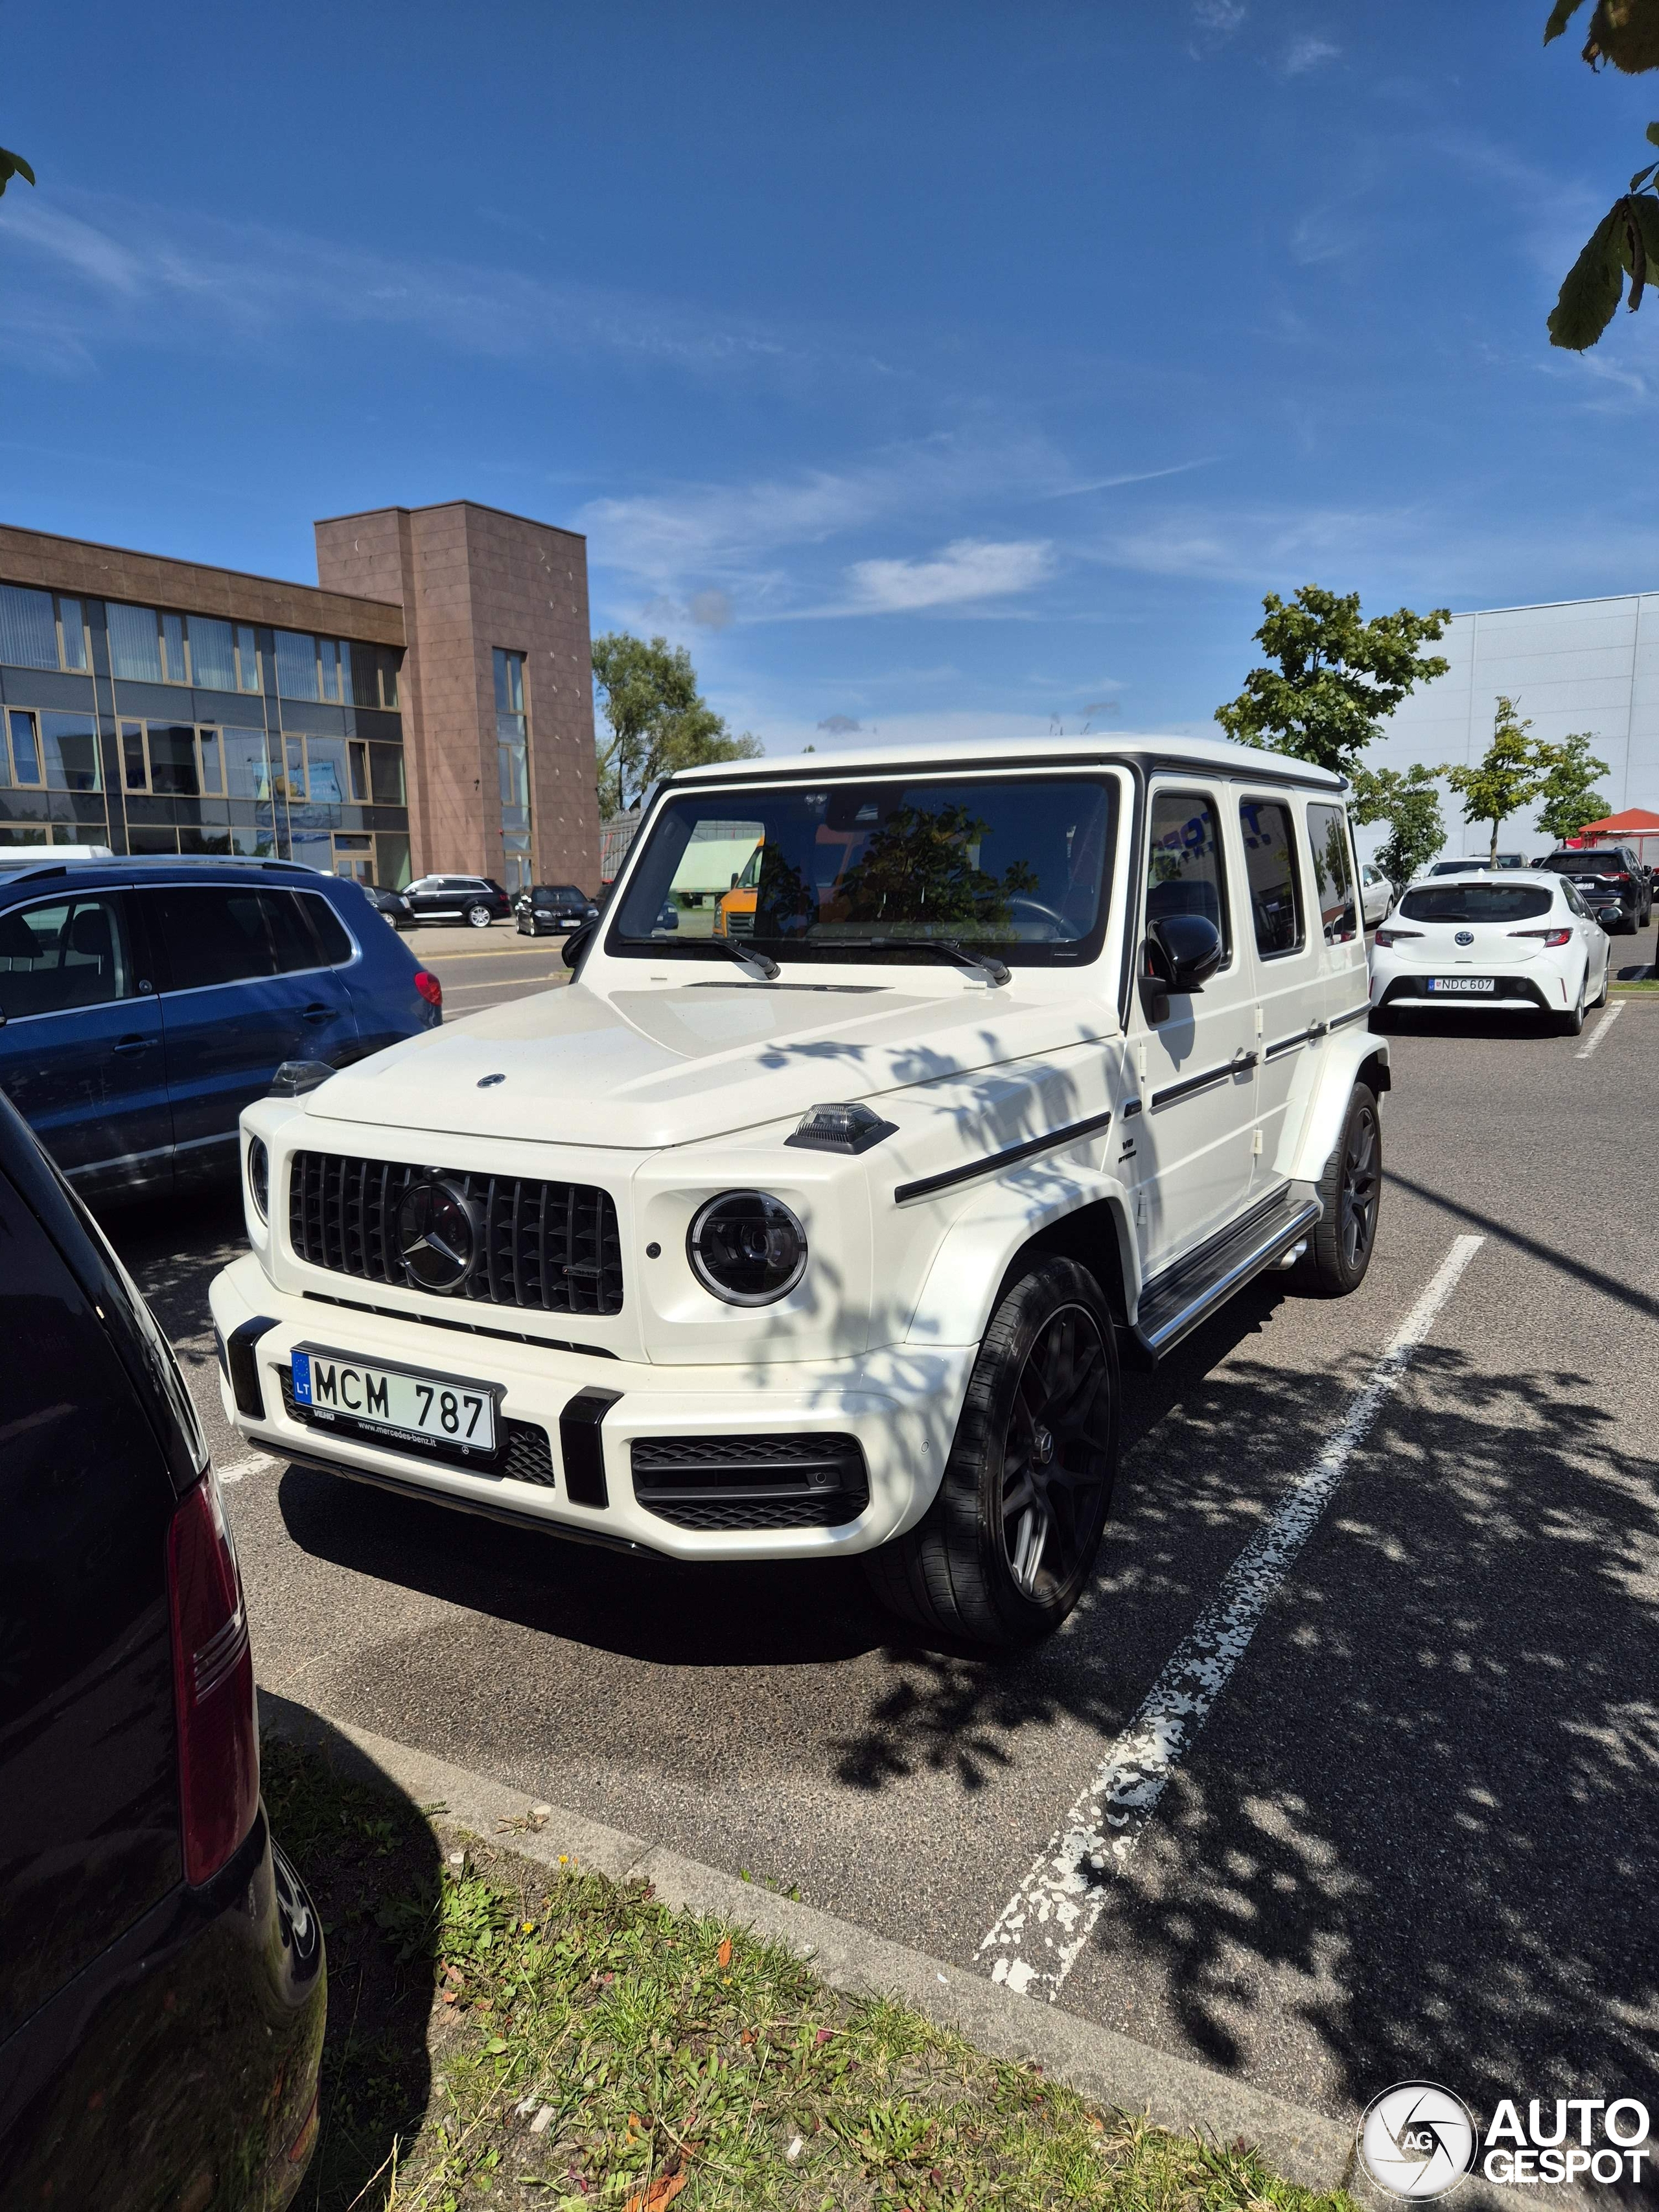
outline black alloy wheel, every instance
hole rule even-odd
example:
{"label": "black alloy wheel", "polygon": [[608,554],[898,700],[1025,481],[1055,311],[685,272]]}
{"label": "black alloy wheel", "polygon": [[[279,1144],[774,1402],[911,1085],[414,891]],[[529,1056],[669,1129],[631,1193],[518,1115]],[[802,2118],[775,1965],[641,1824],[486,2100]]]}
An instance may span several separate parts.
{"label": "black alloy wheel", "polygon": [[993,1650],[1029,1645],[1053,1632],[1073,1608],[1090,1576],[1106,1522],[1116,1467],[1120,1391],[1115,1332],[1109,1310],[1093,1277],[1072,1260],[1051,1257],[1017,1279],[1001,1297],[981,1343],[939,1493],[917,1528],[866,1559],[876,1594],[892,1609],[932,1631]]}
{"label": "black alloy wheel", "polygon": [[1367,1272],[1375,1246],[1382,1188],[1382,1143],[1377,1098],[1367,1085],[1358,1083],[1352,1093],[1341,1133],[1316,1187],[1325,1212],[1308,1239],[1307,1249],[1289,1278],[1291,1287],[1304,1294],[1321,1297],[1345,1296],[1357,1289]]}

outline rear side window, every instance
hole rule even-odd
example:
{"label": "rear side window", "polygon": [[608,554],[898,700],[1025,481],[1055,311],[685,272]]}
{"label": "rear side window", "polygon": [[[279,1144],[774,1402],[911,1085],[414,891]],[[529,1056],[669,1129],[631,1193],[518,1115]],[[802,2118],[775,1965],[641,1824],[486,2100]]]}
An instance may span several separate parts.
{"label": "rear side window", "polygon": [[1231,954],[1231,934],[1218,819],[1212,798],[1200,792],[1163,790],[1154,793],[1152,804],[1146,890],[1146,919],[1149,923],[1179,915],[1198,914],[1211,921],[1220,933],[1225,951]]}
{"label": "rear side window", "polygon": [[1245,852],[1247,878],[1257,948],[1263,957],[1279,957],[1298,950],[1304,940],[1300,887],[1290,806],[1277,800],[1246,799],[1240,803],[1240,821]]}
{"label": "rear side window", "polygon": [[1322,926],[1327,943],[1352,942],[1357,933],[1352,864],[1346,814],[1340,807],[1310,805],[1308,809],[1308,830],[1320,901]]}
{"label": "rear side window", "polygon": [[1429,922],[1475,922],[1504,923],[1538,918],[1549,912],[1556,902],[1553,888],[1469,882],[1408,890],[1398,911],[1403,920]]}
{"label": "rear side window", "polygon": [[108,1004],[135,995],[132,968],[119,901],[112,897],[82,897],[0,914],[0,1010],[9,1020]]}
{"label": "rear side window", "polygon": [[234,886],[161,886],[143,892],[145,917],[161,945],[167,964],[170,989],[179,991],[269,977],[279,971],[264,908],[258,890]]}
{"label": "rear side window", "polygon": [[331,965],[344,964],[354,957],[355,949],[349,937],[335,910],[325,897],[317,893],[274,895],[283,898],[293,897],[302,907],[318,941],[325,963]]}

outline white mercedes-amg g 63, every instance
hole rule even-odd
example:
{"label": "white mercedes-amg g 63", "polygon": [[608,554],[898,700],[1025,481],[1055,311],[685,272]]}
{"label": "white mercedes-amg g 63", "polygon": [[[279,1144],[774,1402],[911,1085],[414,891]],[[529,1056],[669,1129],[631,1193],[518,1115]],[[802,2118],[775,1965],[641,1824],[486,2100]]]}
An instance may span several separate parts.
{"label": "white mercedes-amg g 63", "polygon": [[658,786],[601,919],[566,943],[572,983],[456,1022],[338,1072],[301,1065],[242,1117],[248,1252],[213,1284],[226,1408],[251,1446],[536,1530],[695,1561],[862,1554],[884,1598],[927,1626],[994,1647],[1039,1638],[1066,1618],[1089,1577],[1109,1505],[1117,1449],[1120,1357],[1153,1362],[1265,1269],[1319,1297],[1345,1294],[1364,1278],[1376,1237],[1388,1044],[1370,1034],[1358,872],[1339,778],[1279,757],[1205,740],[1150,738],[896,748],[695,769]]}

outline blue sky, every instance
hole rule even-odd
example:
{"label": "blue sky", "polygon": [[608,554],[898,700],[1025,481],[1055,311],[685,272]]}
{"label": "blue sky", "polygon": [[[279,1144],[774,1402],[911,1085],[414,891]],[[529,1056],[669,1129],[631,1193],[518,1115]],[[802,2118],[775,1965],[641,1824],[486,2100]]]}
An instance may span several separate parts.
{"label": "blue sky", "polygon": [[387,4],[8,9],[0,140],[29,156],[40,181],[0,201],[0,520],[274,574],[311,578],[313,516],[467,495],[587,532],[595,626],[660,629],[690,645],[714,704],[779,751],[866,733],[1202,728],[1249,665],[1261,593],[1313,580],[1383,605],[1482,606],[1654,586],[1659,563],[1653,491],[1659,296],[1582,362],[1549,349],[1542,326],[1562,271],[1640,155],[1659,81],[1592,77],[1571,39],[1541,47],[1544,0],[1303,9],[1259,0],[884,6]]}

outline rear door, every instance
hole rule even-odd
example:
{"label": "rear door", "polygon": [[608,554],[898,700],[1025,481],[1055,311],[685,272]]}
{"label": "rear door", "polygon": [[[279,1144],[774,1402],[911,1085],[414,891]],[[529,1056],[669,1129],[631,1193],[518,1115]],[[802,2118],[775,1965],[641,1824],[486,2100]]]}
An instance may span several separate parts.
{"label": "rear door", "polygon": [[1326,949],[1322,932],[1309,927],[1306,858],[1298,799],[1289,791],[1252,791],[1247,787],[1237,792],[1236,811],[1254,979],[1255,1031],[1261,1056],[1258,1107],[1261,1142],[1255,1162],[1254,1187],[1259,1195],[1283,1179],[1274,1163],[1303,1055],[1321,1049],[1327,1017]]}
{"label": "rear door", "polygon": [[278,1064],[291,1058],[340,1061],[352,1057],[357,1032],[349,998],[341,976],[325,963],[296,893],[263,886],[193,883],[143,887],[136,896],[161,961],[161,1011],[178,1173],[210,1172],[233,1160],[240,1109],[266,1090]]}
{"label": "rear door", "polygon": [[171,1176],[172,1125],[166,1083],[161,1012],[141,948],[135,946],[125,893],[102,892],[51,897],[8,909],[0,920],[0,1084],[62,1169],[88,1191],[104,1186],[165,1188]]}
{"label": "rear door", "polygon": [[161,1449],[91,1304],[10,1177],[0,1170],[0,1520],[5,1529],[6,1577],[0,1620],[0,2042],[181,1880],[170,1629],[166,1582],[167,1532],[175,1498]]}
{"label": "rear door", "polygon": [[1143,1105],[1136,1140],[1139,1182],[1136,1200],[1143,1270],[1152,1274],[1225,1224],[1248,1199],[1252,1173],[1257,1043],[1253,971],[1240,930],[1224,828],[1226,786],[1158,777],[1151,784],[1144,909],[1146,923],[1178,914],[1201,914],[1220,929],[1225,948],[1222,966],[1199,993],[1170,996],[1166,1018],[1154,1024],[1139,994],[1131,1013],[1131,1051]]}

